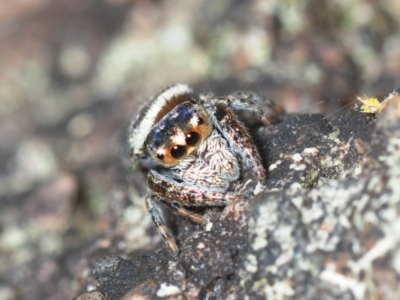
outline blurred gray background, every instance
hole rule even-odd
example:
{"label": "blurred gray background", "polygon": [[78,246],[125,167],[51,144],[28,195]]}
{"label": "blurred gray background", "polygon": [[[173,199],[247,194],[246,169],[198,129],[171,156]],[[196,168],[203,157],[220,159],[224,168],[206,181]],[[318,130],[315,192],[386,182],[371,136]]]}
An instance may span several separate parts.
{"label": "blurred gray background", "polygon": [[269,1],[265,0],[240,1],[236,0],[217,1],[79,0],[52,1],[48,0],[1,0],[0,5],[0,299],[70,299],[78,294],[89,270],[81,266],[93,243],[116,226],[125,237],[127,228],[134,228],[129,233],[129,246],[104,241],[104,248],[127,248],[134,253],[149,244],[147,229],[153,227],[142,202],[132,200],[138,192],[132,182],[142,180],[130,174],[125,148],[127,126],[140,105],[167,85],[180,82],[191,84],[197,92],[229,93],[238,90],[253,90],[274,100],[292,113],[320,112],[328,115],[340,113],[339,109],[356,101],[356,95],[384,95],[400,87],[400,0]]}

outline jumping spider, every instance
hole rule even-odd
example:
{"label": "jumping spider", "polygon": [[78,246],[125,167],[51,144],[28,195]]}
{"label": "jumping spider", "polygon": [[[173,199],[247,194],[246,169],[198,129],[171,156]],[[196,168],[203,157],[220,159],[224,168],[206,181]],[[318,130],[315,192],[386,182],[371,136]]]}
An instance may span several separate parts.
{"label": "jumping spider", "polygon": [[[269,124],[268,119],[255,103],[260,97],[252,93],[238,93],[224,97],[214,97],[210,95],[195,95],[187,85],[179,84],[165,90],[140,111],[141,112],[130,128],[129,140],[133,162],[148,162],[147,166],[151,169],[147,177],[148,191],[146,198],[146,206],[158,230],[164,239],[167,247],[176,256],[180,251],[173,236],[165,224],[158,206],[159,201],[164,203],[177,214],[187,218],[196,223],[202,224],[206,221],[201,214],[191,212],[186,208],[204,206],[223,206],[242,199],[246,193],[257,193],[263,189],[266,177],[259,154],[243,124],[237,120],[234,110],[248,110],[256,114],[265,124]],[[244,180],[243,175],[246,170],[252,172],[253,183],[249,192],[249,180]]]}

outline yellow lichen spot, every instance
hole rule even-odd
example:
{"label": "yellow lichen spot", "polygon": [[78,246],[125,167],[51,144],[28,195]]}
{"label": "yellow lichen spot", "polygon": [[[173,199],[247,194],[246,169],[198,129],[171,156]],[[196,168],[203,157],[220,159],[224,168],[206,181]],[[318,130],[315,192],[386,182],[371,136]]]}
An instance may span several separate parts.
{"label": "yellow lichen spot", "polygon": [[384,103],[378,102],[380,101],[376,98],[362,97],[357,97],[357,101],[358,99],[363,104],[360,109],[362,113],[368,113],[373,114],[380,113],[384,107],[385,106]]}

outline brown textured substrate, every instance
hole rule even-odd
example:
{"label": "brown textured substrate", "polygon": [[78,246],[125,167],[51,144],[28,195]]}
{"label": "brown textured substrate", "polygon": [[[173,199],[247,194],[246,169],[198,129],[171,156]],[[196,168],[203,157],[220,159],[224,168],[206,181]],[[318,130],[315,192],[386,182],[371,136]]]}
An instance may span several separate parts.
{"label": "brown textured substrate", "polygon": [[225,208],[222,213],[212,209],[206,212],[211,221],[207,228],[195,227],[179,219],[178,234],[181,245],[181,254],[175,259],[163,248],[128,260],[117,257],[108,257],[98,260],[94,268],[94,274],[98,282],[98,290],[107,299],[208,299],[365,299],[373,298],[388,299],[400,298],[399,282],[400,268],[400,97],[394,97],[382,114],[376,118],[353,109],[348,110],[336,119],[329,121],[318,115],[287,115],[279,123],[259,129],[256,138],[269,171],[268,187],[272,191],[261,194],[254,198]]}

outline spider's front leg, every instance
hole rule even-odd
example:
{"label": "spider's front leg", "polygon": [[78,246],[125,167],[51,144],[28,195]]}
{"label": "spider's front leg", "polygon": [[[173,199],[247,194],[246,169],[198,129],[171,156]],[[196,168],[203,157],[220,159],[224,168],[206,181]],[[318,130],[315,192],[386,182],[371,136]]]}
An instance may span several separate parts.
{"label": "spider's front leg", "polygon": [[218,101],[218,103],[214,106],[215,111],[214,115],[220,128],[220,131],[223,132],[227,139],[229,139],[232,145],[236,146],[241,151],[239,151],[247,165],[251,167],[256,173],[259,181],[254,193],[258,193],[259,189],[263,189],[266,179],[266,175],[261,158],[250,136],[247,131],[239,121],[237,121],[235,114],[227,104]]}
{"label": "spider's front leg", "polygon": [[150,192],[146,197],[145,201],[147,209],[151,215],[154,223],[158,231],[163,238],[169,251],[175,256],[179,254],[179,248],[172,234],[166,225],[158,206],[158,204],[156,200],[156,196]]}
{"label": "spider's front leg", "polygon": [[147,182],[149,189],[160,198],[167,203],[177,205],[198,207],[201,206],[223,206],[240,200],[244,197],[240,193],[230,192],[222,192],[212,188],[208,189],[201,186],[180,183],[156,172],[152,170],[148,173]]}
{"label": "spider's front leg", "polygon": [[148,178],[149,196],[146,197],[146,206],[152,217],[154,223],[157,229],[165,241],[167,248],[176,256],[179,252],[179,248],[172,234],[165,224],[158,206],[157,200],[164,202],[167,206],[177,214],[190,220],[195,223],[204,224],[205,220],[201,215],[191,212],[182,206],[223,206],[239,200],[243,198],[240,194],[229,192],[224,193],[220,192],[206,190],[196,186],[185,185],[170,179],[154,171],[149,171]]}
{"label": "spider's front leg", "polygon": [[214,98],[210,99],[210,103],[214,105],[222,104],[228,106],[231,110],[236,111],[234,110],[250,111],[257,115],[258,118],[262,121],[264,125],[270,125],[271,123],[267,115],[259,107],[256,103],[262,101],[262,98],[258,95],[253,93],[247,92],[238,92],[232,95]]}
{"label": "spider's front leg", "polygon": [[[159,208],[159,198],[155,195],[150,190],[145,200],[147,209],[151,215],[154,224],[164,240],[167,247],[170,252],[175,256],[179,253],[179,248],[174,237],[171,232],[166,225]],[[182,207],[178,204],[174,203],[166,203],[172,211],[181,216],[190,219],[193,223],[203,224],[204,220],[203,216],[193,213]]]}
{"label": "spider's front leg", "polygon": [[[275,119],[280,115],[284,114],[284,109],[269,98],[265,98],[255,93],[251,92],[237,92],[233,94],[225,97],[219,97],[212,100],[214,101],[216,100],[229,106],[233,111],[240,110],[245,110],[254,112],[264,124],[268,126],[271,122],[270,118]],[[267,112],[260,109],[257,103],[263,103],[265,108],[267,108]]]}

